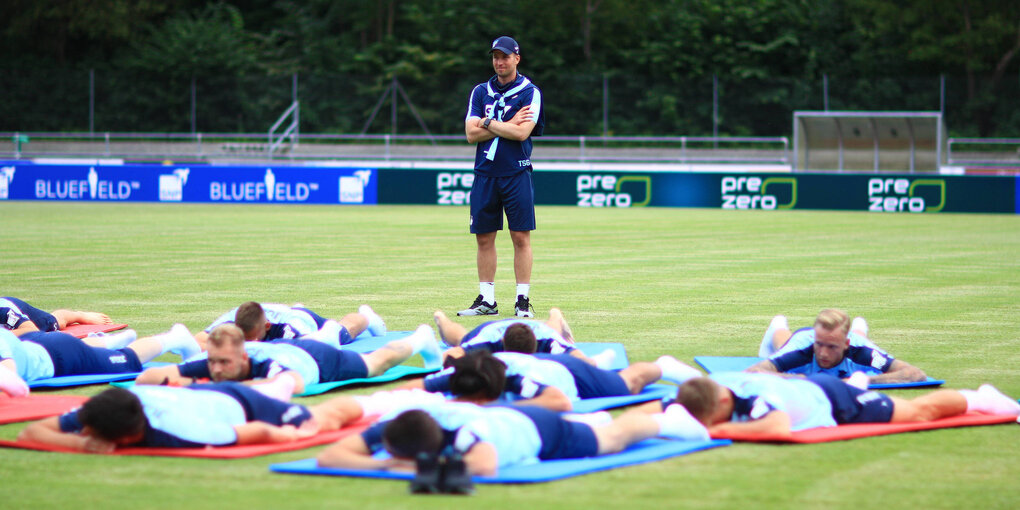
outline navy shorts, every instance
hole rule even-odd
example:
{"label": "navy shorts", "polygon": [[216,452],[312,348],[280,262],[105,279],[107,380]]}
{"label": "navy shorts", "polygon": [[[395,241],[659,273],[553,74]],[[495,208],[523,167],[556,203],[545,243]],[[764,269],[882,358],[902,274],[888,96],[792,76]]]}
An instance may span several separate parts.
{"label": "navy shorts", "polygon": [[542,444],[538,459],[544,460],[582,458],[598,456],[598,441],[592,428],[588,425],[563,419],[559,413],[535,406],[515,406],[510,408],[525,415],[534,422],[538,431]]}
{"label": "navy shorts", "polygon": [[509,231],[531,231],[536,229],[534,190],[531,170],[526,170],[511,176],[491,177],[476,173],[470,194],[470,233],[477,234],[495,232],[503,229],[503,214],[505,209]]}
{"label": "navy shorts", "polygon": [[133,373],[142,371],[142,364],[137,355],[132,349],[126,348],[115,350],[89,346],[79,339],[71,335],[60,332],[31,332],[22,336],[23,340],[31,341],[43,346],[51,358],[53,363],[55,377],[74,375],[105,374]]}
{"label": "navy shorts", "polygon": [[221,382],[206,384],[197,384],[189,386],[190,389],[216,391],[228,395],[242,405],[248,421],[259,421],[278,426],[287,425],[299,426],[306,421],[312,418],[310,411],[304,406],[281,401],[267,396],[243,384],[235,382]]}
{"label": "navy shorts", "polygon": [[839,424],[850,423],[887,423],[891,421],[894,407],[893,401],[887,396],[874,391],[862,390],[847,384],[838,378],[825,374],[815,374],[807,377],[808,380],[820,386],[831,403],[833,419]]}
{"label": "navy shorts", "polygon": [[[59,331],[59,325],[57,319],[51,314],[32,306],[24,301],[13,297],[3,297],[16,305],[20,309],[21,313],[27,316],[41,332]],[[13,329],[20,326],[19,322]]]}
{"label": "navy shorts", "polygon": [[364,378],[368,378],[368,367],[360,353],[338,349],[325,343],[314,340],[294,339],[296,340],[277,340],[273,343],[290,344],[296,346],[309,353],[316,362],[319,369],[319,382],[333,382]]}
{"label": "navy shorts", "polygon": [[631,393],[624,380],[617,372],[600,369],[581,359],[568,354],[536,354],[535,358],[552,360],[566,367],[574,378],[579,398],[583,399],[630,395]]}

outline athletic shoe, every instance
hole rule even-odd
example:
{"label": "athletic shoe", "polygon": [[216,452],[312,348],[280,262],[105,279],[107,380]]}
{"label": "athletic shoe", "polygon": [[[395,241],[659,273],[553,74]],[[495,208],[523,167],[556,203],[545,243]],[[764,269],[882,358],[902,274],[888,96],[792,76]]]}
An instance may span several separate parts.
{"label": "athletic shoe", "polygon": [[416,457],[416,473],[409,486],[409,491],[413,494],[421,494],[440,493],[442,489],[441,468],[439,455],[425,452],[420,452]]}
{"label": "athletic shoe", "polygon": [[498,315],[497,304],[494,302],[490,304],[484,301],[482,295],[479,294],[469,309],[462,310],[457,313],[458,316],[469,316],[492,315]]}
{"label": "athletic shoe", "polygon": [[530,303],[529,298],[522,295],[518,295],[516,304],[515,305],[515,314],[517,317],[528,318],[534,317],[534,308]]}

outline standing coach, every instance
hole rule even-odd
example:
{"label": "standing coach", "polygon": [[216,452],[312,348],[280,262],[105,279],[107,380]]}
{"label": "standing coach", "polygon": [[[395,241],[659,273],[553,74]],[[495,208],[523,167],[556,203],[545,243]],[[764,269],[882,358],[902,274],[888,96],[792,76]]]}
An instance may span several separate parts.
{"label": "standing coach", "polygon": [[532,146],[531,135],[540,136],[544,130],[545,119],[540,90],[516,70],[521,59],[519,46],[514,39],[504,36],[493,41],[490,50],[495,76],[473,88],[465,121],[466,138],[469,143],[477,144],[473,183],[470,195],[470,232],[476,235],[479,294],[469,309],[461,310],[457,315],[498,315],[494,284],[497,262],[495,242],[497,232],[503,228],[503,212],[507,217],[507,224],[514,247],[514,267],[517,285],[515,315],[519,317],[534,317],[529,300],[532,258],[530,232],[536,228],[531,157]]}

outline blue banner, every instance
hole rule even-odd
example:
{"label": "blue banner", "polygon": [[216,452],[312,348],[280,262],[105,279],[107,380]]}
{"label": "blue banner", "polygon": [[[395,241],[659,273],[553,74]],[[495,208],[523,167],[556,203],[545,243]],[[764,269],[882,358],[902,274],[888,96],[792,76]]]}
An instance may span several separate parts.
{"label": "blue banner", "polygon": [[375,169],[353,168],[311,168],[292,166],[174,166],[132,165],[116,166],[10,164],[0,167],[0,199],[21,200],[165,202],[329,204],[376,204],[378,173]]}

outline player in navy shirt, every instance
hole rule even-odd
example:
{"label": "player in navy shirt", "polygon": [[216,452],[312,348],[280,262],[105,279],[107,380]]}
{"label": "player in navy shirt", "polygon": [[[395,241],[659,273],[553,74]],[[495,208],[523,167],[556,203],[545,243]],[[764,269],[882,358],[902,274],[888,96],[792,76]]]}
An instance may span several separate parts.
{"label": "player in navy shirt", "polygon": [[517,72],[521,57],[518,42],[504,35],[492,42],[490,50],[495,76],[474,87],[470,95],[465,121],[466,138],[469,143],[477,144],[473,181],[470,197],[470,232],[476,235],[479,294],[469,309],[462,310],[458,315],[498,315],[494,284],[497,262],[495,242],[497,232],[503,228],[504,210],[514,249],[514,265],[517,287],[515,308],[517,317],[533,317],[529,298],[531,274],[533,261],[530,232],[536,228],[531,156],[532,147],[531,136],[541,136],[546,125],[541,91],[526,77]]}
{"label": "player in navy shirt", "polygon": [[226,382],[191,386],[187,388],[160,386],[137,386],[130,389],[111,388],[91,398],[80,408],[58,417],[52,417],[30,424],[19,435],[19,440],[39,442],[94,453],[109,453],[119,446],[183,448],[289,442],[324,431],[337,430],[350,420],[348,399],[335,399],[307,407],[276,400],[241,384]]}
{"label": "player in navy shirt", "polygon": [[777,375],[758,373],[726,372],[691,379],[680,385],[675,403],[682,404],[713,433],[747,433],[769,435],[789,435],[792,431],[850,423],[889,423],[926,422],[971,412],[1017,416],[1020,412],[1020,403],[987,384],[976,390],[938,390],[910,400],[860,389],[827,374],[816,374],[803,378],[787,378]]}
{"label": "player in navy shirt", "polygon": [[39,331],[47,332],[58,331],[70,325],[77,324],[112,324],[112,320],[107,315],[96,312],[79,311],[64,309],[58,309],[50,313],[41,310],[20,299],[12,297],[1,297],[0,302],[0,328],[11,330],[18,336],[28,332]]}
{"label": "player in navy shirt", "polygon": [[870,383],[894,383],[924,381],[927,377],[923,371],[904,361],[896,359],[867,338],[867,325],[863,318],[858,317],[851,321],[846,313],[837,309],[825,309],[820,312],[812,328],[803,328],[791,333],[784,316],[776,316],[772,321],[763,339],[759,354],[766,359],[749,368],[749,372],[810,374],[823,373],[846,380],[863,389]]}

